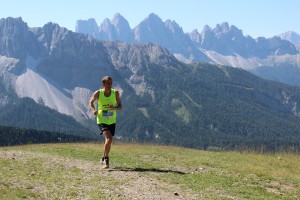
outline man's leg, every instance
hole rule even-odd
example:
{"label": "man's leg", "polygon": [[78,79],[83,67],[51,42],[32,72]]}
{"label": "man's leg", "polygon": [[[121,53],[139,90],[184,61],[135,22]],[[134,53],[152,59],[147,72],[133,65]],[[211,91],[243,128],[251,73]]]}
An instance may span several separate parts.
{"label": "man's leg", "polygon": [[112,140],[112,136],[109,130],[107,130],[103,132],[103,134],[105,137],[104,151],[103,149],[104,155],[103,153],[104,157],[109,157],[109,153],[111,148]]}
{"label": "man's leg", "polygon": [[110,131],[107,130],[103,132],[103,134],[105,137],[105,141],[103,153],[103,157],[102,160],[105,164],[103,168],[109,168],[109,155],[111,147],[112,141],[112,136],[110,132]]}

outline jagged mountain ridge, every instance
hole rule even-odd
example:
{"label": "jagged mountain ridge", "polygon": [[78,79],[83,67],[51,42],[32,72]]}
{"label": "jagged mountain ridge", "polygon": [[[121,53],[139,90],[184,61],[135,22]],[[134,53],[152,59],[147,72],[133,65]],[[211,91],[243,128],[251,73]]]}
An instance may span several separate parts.
{"label": "jagged mountain ridge", "polygon": [[[176,58],[186,63],[199,62],[209,62],[217,64],[227,65],[253,71],[258,75],[264,78],[271,78],[264,73],[260,74],[260,70],[255,70],[261,67],[267,67],[274,80],[285,82],[284,71],[281,71],[274,77],[274,73],[279,69],[272,69],[278,67],[283,68],[286,66],[292,66],[297,69],[300,65],[299,47],[292,43],[277,36],[270,38],[259,37],[255,39],[250,36],[244,36],[242,31],[233,25],[229,26],[227,22],[217,24],[215,28],[211,28],[206,25],[200,34],[197,29],[189,33],[184,33],[181,27],[175,21],[167,20],[164,22],[156,15],[152,13],[133,29],[130,28],[128,23],[124,17],[117,13],[112,20],[105,19],[98,28],[94,28],[98,26],[94,19],[77,21],[75,32],[79,32],[91,35],[96,38],[102,40],[121,41],[132,44],[140,44],[153,43],[164,47],[174,54]],[[298,74],[294,74],[290,79],[297,79],[296,84],[299,85],[300,81]],[[121,29],[123,34],[119,34]]]}
{"label": "jagged mountain ridge", "polygon": [[[264,58],[269,55],[280,55],[289,54],[293,55],[299,53],[293,44],[278,37],[268,38],[261,37],[254,39],[250,36],[244,36],[241,30],[234,26],[230,26],[227,22],[221,24],[217,24],[213,29],[206,25],[200,34],[196,29],[190,33],[184,33],[182,29],[175,21],[167,20],[164,22],[156,15],[152,13],[133,29],[130,29],[128,21],[124,17],[117,13],[110,22],[109,19],[105,19],[101,25],[99,26],[98,33],[88,31],[83,27],[89,27],[90,20],[94,21],[91,26],[97,26],[96,21],[91,19],[87,21],[81,20],[76,24],[76,32],[80,32],[93,35],[100,40],[117,40],[132,44],[132,38],[135,38],[134,43],[139,43],[144,44],[150,42],[163,46],[175,54],[179,54],[181,49],[187,49],[193,47],[198,47],[195,49],[204,49],[207,51],[214,51],[225,56],[237,54],[246,58],[253,56],[261,58]],[[127,40],[121,37],[121,34],[113,34],[121,30],[123,26],[123,30],[127,35],[131,35],[130,40]],[[194,57],[193,62],[201,61],[194,55],[189,55]],[[90,30],[97,31],[97,29],[88,29]],[[111,23],[116,21],[121,23]],[[104,27],[108,27],[108,23],[110,28],[102,28]]]}
{"label": "jagged mountain ridge", "polygon": [[[101,77],[108,74],[114,78],[114,86],[120,90],[124,108],[119,114],[118,136],[130,141],[147,142],[182,145],[192,147],[203,148],[212,145],[221,146],[230,141],[239,141],[247,138],[251,140],[255,139],[267,140],[270,134],[278,139],[285,141],[289,138],[297,139],[299,135],[298,131],[299,99],[300,93],[299,88],[266,81],[256,77],[245,71],[223,66],[202,63],[191,65],[185,64],[179,61],[165,48],[152,44],[142,45],[128,44],[120,42],[99,41],[90,36],[70,31],[51,22],[40,28],[34,28],[18,29],[19,23],[26,27],[26,23],[19,19],[8,19],[18,21],[0,28],[1,37],[13,42],[21,42],[22,38],[10,39],[11,35],[5,35],[6,28],[18,31],[26,30],[28,35],[32,35],[32,42],[38,44],[36,48],[41,48],[40,54],[35,54],[35,49],[27,50],[21,54],[15,49],[16,54],[11,55],[5,54],[10,46],[1,45],[0,79],[3,84],[3,91],[14,93],[19,97],[30,97],[38,103],[52,108],[62,113],[70,115],[79,121],[90,120],[88,124],[96,125],[90,121],[94,119],[88,107],[88,103],[93,91],[100,87]],[[190,137],[182,139],[182,133],[191,130]],[[277,124],[288,124],[288,127],[281,126],[277,128]],[[5,19],[1,19],[1,23],[8,23]],[[34,44],[27,47],[34,48]],[[288,135],[284,135],[288,129]],[[12,106],[8,101],[7,105]],[[276,129],[271,128],[276,125]],[[16,58],[10,57],[16,55]]]}

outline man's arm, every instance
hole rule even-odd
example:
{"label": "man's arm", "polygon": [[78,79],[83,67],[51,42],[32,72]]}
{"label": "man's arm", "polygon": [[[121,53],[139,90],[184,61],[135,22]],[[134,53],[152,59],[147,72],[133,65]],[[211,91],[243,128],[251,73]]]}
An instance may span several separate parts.
{"label": "man's arm", "polygon": [[94,115],[97,115],[98,112],[95,107],[94,102],[98,100],[99,96],[99,90],[97,91],[95,91],[90,100],[89,104],[92,111]]}
{"label": "man's arm", "polygon": [[118,91],[116,91],[116,97],[117,105],[116,110],[121,110],[122,108],[122,103],[120,99],[120,96]]}

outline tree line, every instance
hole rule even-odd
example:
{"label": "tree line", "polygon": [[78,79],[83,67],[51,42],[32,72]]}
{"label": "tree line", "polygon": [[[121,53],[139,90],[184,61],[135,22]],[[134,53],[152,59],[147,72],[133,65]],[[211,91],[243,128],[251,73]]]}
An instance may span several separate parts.
{"label": "tree line", "polygon": [[96,139],[93,139],[76,135],[67,134],[63,133],[46,131],[40,130],[29,129],[14,127],[4,126],[0,126],[0,145],[3,146],[22,145],[27,144],[48,143],[72,142],[83,142],[96,141]]}

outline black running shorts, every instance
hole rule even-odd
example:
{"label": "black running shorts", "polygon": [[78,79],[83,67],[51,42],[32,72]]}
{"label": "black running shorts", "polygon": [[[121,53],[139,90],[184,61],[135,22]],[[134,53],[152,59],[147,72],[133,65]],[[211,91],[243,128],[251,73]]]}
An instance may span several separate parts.
{"label": "black running shorts", "polygon": [[98,124],[99,128],[101,132],[100,134],[102,135],[104,131],[109,131],[113,137],[115,134],[115,130],[116,124],[109,124],[111,125],[103,124]]}

